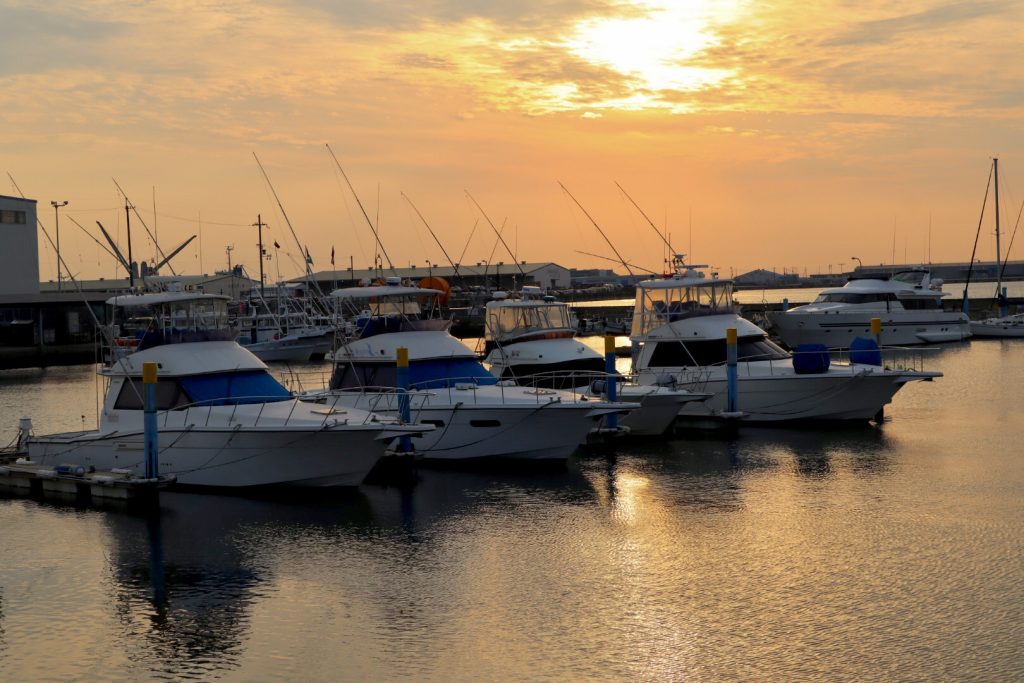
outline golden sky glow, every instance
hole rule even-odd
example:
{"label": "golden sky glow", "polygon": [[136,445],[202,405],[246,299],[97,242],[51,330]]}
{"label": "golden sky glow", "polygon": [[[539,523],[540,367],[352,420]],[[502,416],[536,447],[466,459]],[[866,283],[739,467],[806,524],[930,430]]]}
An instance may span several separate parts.
{"label": "golden sky glow", "polygon": [[[859,256],[866,263],[928,259],[936,261],[968,259],[991,156],[1001,156],[1008,227],[1024,197],[1024,86],[1019,46],[1024,20],[1022,2],[826,2],[526,0],[518,3],[194,0],[166,3],[71,0],[48,4],[0,0],[5,35],[1,45],[0,167],[45,208],[53,198],[71,201],[64,214],[91,229],[98,218],[114,230],[122,220],[115,177],[150,223],[156,196],[156,228],[165,251],[202,229],[202,239],[175,260],[181,270],[211,272],[226,265],[225,246],[234,244],[233,260],[256,268],[253,222],[259,212],[290,257],[277,265],[286,277],[299,271],[296,247],[251,155],[260,155],[303,244],[308,244],[318,270],[328,268],[332,245],[340,266],[367,267],[373,260],[373,239],[324,146],[330,143],[380,230],[395,264],[444,263],[444,256],[399,194],[408,194],[452,252],[471,262],[488,260],[496,238],[464,193],[468,189],[498,225],[504,221],[518,258],[574,266],[608,265],[580,250],[611,255],[592,226],[557,186],[563,181],[633,263],[660,269],[661,242],[614,186],[618,180],[659,225],[666,225],[676,246],[727,273],[759,267],[828,270]],[[113,276],[116,266],[82,231],[62,220],[62,247],[73,271],[85,276]],[[44,244],[40,258],[43,278],[55,277],[52,250]],[[5,175],[0,193],[15,194]],[[154,250],[141,235],[143,256]],[[40,211],[51,228],[53,212]]]}

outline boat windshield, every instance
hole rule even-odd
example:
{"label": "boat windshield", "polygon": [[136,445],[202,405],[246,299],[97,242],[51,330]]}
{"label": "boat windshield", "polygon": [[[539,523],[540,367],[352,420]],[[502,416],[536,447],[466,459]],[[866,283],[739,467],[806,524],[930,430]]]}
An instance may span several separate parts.
{"label": "boat windshield", "polygon": [[923,285],[924,280],[927,275],[926,271],[915,270],[913,271],[903,271],[895,274],[890,278],[892,281],[910,285],[915,287]]}
{"label": "boat windshield", "polygon": [[487,308],[487,325],[486,334],[488,339],[499,339],[528,332],[571,329],[571,325],[568,307],[563,304],[546,304],[521,306],[515,305],[495,306]]}
{"label": "boat windshield", "polygon": [[879,292],[877,293],[860,293],[835,292],[820,294],[814,301],[814,303],[835,303],[858,304],[892,301],[896,301],[897,297],[892,293]]}
{"label": "boat windshield", "polygon": [[[156,387],[156,410],[177,410],[196,405],[210,406],[255,404],[290,400],[292,394],[265,370],[245,370],[172,378],[159,378]],[[145,388],[140,378],[134,377],[125,380],[115,401],[114,408],[122,410],[142,410]]]}
{"label": "boat windshield", "polygon": [[730,281],[705,280],[698,283],[649,287],[639,286],[633,318],[632,336],[643,336],[651,330],[671,322],[697,316],[727,313],[733,312],[732,285]]}

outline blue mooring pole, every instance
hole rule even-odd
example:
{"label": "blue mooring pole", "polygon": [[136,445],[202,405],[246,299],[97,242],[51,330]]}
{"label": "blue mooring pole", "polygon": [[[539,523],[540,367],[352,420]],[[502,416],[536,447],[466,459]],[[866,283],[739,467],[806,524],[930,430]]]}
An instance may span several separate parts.
{"label": "blue mooring pole", "polygon": [[[397,368],[398,402],[400,417],[403,424],[411,424],[411,414],[410,397],[408,393],[410,385],[409,354],[408,349],[400,346],[396,351]],[[411,436],[404,435],[399,438],[399,450],[404,453],[412,453]]]}
{"label": "blue mooring pole", "polygon": [[158,437],[156,403],[157,369],[157,362],[145,362],[143,366],[144,412],[144,455],[145,477],[152,480],[159,476],[158,452]]}
{"label": "blue mooring pole", "polygon": [[732,413],[738,412],[738,377],[737,372],[738,354],[737,345],[738,341],[736,328],[728,328],[726,337],[727,345],[727,412]]}
{"label": "blue mooring pole", "polygon": [[[605,338],[605,364],[607,397],[609,402],[615,402],[617,399],[617,381],[615,347],[615,337],[608,334]],[[617,414],[612,413],[607,416],[607,421],[606,426],[610,429],[617,429]]]}

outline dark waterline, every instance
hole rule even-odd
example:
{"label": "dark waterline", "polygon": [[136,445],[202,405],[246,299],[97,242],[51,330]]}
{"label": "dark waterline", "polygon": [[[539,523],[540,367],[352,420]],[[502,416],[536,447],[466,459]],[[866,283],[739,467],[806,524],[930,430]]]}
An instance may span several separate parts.
{"label": "dark waterline", "polygon": [[[1006,681],[1024,678],[1024,493],[1018,388],[1024,384],[1024,344],[994,341],[946,346],[927,365],[947,374],[935,383],[910,385],[897,395],[884,425],[834,429],[742,429],[735,436],[685,434],[671,441],[622,446],[613,454],[580,454],[561,472],[525,475],[423,471],[411,487],[367,486],[332,499],[268,500],[186,493],[166,493],[156,514],[78,509],[19,499],[0,499],[0,672],[6,680],[617,680]],[[90,368],[0,374],[0,426],[13,428],[22,414],[33,415],[39,432],[76,428],[96,395]]]}

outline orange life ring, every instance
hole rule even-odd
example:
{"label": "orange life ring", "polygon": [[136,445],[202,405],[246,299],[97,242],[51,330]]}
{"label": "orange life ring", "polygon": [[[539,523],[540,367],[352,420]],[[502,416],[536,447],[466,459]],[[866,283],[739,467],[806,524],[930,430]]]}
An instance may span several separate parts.
{"label": "orange life ring", "polygon": [[451,299],[451,288],[449,284],[445,279],[438,276],[431,276],[423,278],[419,281],[417,287],[425,289],[434,289],[442,292],[437,297],[439,304],[445,304]]}

